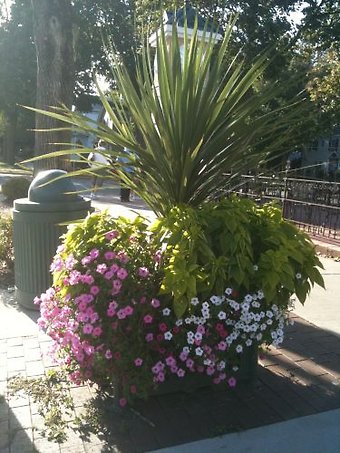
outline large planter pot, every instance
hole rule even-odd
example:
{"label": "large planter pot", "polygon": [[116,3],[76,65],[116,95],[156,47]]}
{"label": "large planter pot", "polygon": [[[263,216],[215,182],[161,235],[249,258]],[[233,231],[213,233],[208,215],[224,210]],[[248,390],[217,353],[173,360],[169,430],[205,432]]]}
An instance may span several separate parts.
{"label": "large planter pot", "polygon": [[[152,391],[151,395],[155,396],[168,394],[172,393],[183,392],[189,393],[197,390],[201,388],[214,385],[211,378],[205,374],[195,373],[191,373],[182,378],[172,375],[163,383],[159,385],[156,389]],[[238,382],[250,385],[255,381],[257,372],[258,358],[258,345],[254,345],[245,348],[241,356],[239,370],[234,375]]]}

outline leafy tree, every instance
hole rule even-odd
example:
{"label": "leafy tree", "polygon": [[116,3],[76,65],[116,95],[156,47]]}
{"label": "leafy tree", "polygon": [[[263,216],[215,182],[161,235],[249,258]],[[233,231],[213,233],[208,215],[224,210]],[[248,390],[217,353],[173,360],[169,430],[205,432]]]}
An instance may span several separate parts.
{"label": "leafy tree", "polygon": [[[57,105],[64,105],[71,108],[73,100],[73,94],[75,81],[74,58],[73,11],[70,0],[32,0],[34,24],[34,37],[37,59],[37,75],[36,108],[44,110]],[[58,120],[36,113],[35,155],[44,155],[51,151],[51,144],[58,149],[62,143],[69,143],[71,139],[71,132],[62,130],[54,131],[59,125]],[[46,161],[38,161],[35,165],[35,171],[44,168],[62,168],[65,164],[56,158]],[[43,133],[38,131],[43,129],[49,130]]]}
{"label": "leafy tree", "polygon": [[[232,170],[234,176],[264,161],[270,153],[280,150],[295,132],[297,118],[301,116],[301,109],[288,107],[275,109],[269,107],[276,90],[270,85],[255,93],[254,85],[262,76],[268,64],[268,55],[264,54],[256,59],[249,69],[238,59],[232,59],[233,53],[228,46],[234,22],[226,30],[223,41],[216,53],[212,40],[207,43],[197,41],[197,28],[190,45],[186,38],[183,63],[174,27],[174,38],[169,50],[162,34],[157,45],[158,88],[155,87],[150,64],[151,60],[150,49],[145,50],[140,57],[136,55],[137,87],[127,67],[115,60],[112,70],[121,98],[113,90],[108,99],[102,94],[101,99],[113,125],[113,130],[103,124],[90,124],[85,118],[69,110],[62,109],[59,113],[66,123],[80,130],[93,132],[113,147],[104,153],[112,157],[120,157],[119,148],[124,147],[131,149],[135,155],[125,156],[129,161],[118,163],[117,176],[143,198],[159,214],[164,214],[172,207],[182,203],[197,206],[206,200],[217,195],[226,183],[225,173]],[[124,169],[128,166],[132,166],[137,177]],[[49,111],[45,115],[54,116]]]}
{"label": "leafy tree", "polygon": [[327,113],[331,118],[335,124],[340,122],[340,49],[338,53],[336,50],[330,49],[320,55],[316,62],[312,67],[309,73],[310,77],[308,88],[311,98],[317,105],[321,111]]}
{"label": "leafy tree", "polygon": [[0,31],[0,60],[2,63],[0,66],[0,84],[2,88],[0,91],[0,110],[6,121],[6,128],[3,139],[4,159],[9,163],[14,163],[15,155],[18,146],[26,146],[31,147],[33,143],[33,134],[26,133],[26,129],[31,129],[34,125],[34,116],[31,112],[25,111],[17,105],[22,104],[30,105],[34,104],[36,80],[36,62],[35,51],[32,36],[32,14],[30,0],[22,0],[12,5],[10,20],[3,21]]}

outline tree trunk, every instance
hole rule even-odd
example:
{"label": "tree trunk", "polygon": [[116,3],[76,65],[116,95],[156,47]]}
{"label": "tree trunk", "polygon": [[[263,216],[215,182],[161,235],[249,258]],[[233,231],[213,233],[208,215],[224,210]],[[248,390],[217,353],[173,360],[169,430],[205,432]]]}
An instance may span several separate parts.
{"label": "tree trunk", "polygon": [[[34,34],[37,58],[37,88],[36,109],[49,110],[54,106],[64,105],[71,109],[75,79],[74,70],[73,17],[71,2],[67,0],[32,0],[34,20]],[[51,152],[69,148],[69,146],[55,145],[55,143],[71,143],[71,131],[51,131],[45,132],[35,131],[35,156],[45,155]],[[36,161],[34,170],[35,174],[42,169],[60,168],[67,169],[67,156],[62,156]],[[36,113],[36,129],[51,129],[65,126],[66,125],[48,116]]]}
{"label": "tree trunk", "polygon": [[15,141],[16,137],[17,119],[17,111],[15,108],[11,113],[7,113],[6,118],[6,125],[7,123],[5,134],[3,138],[3,158],[6,163],[11,165],[15,163],[15,148],[16,144]]}

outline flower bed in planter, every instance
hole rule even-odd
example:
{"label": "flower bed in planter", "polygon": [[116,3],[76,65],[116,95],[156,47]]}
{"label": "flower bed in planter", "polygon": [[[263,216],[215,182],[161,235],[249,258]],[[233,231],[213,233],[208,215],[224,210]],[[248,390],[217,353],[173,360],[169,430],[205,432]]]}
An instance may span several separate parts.
{"label": "flower bed in planter", "polygon": [[[77,383],[89,380],[104,386],[115,385],[122,407],[136,397],[146,397],[156,391],[165,391],[175,383],[189,377],[186,386],[192,386],[192,376],[204,376],[204,380],[217,385],[235,386],[238,378],[251,377],[256,363],[257,345],[281,344],[288,319],[289,297],[294,291],[303,301],[313,281],[323,284],[316,266],[320,264],[307,237],[293,226],[282,220],[276,207],[258,208],[250,202],[233,199],[220,203],[209,203],[199,210],[186,207],[178,207],[150,227],[139,216],[133,221],[112,218],[105,214],[91,214],[85,221],[70,228],[52,263],[53,286],[35,301],[40,304],[41,316],[38,323],[54,340],[53,353],[60,364],[67,369],[71,380]],[[250,352],[248,375],[241,363]]]}

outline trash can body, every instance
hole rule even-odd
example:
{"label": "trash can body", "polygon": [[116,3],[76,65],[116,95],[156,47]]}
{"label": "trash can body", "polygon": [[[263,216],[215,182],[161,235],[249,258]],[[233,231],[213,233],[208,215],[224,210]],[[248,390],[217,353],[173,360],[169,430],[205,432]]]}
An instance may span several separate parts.
{"label": "trash can body", "polygon": [[[29,309],[39,309],[34,304],[33,300],[48,288],[52,283],[52,277],[50,273],[50,265],[60,242],[60,236],[67,231],[67,223],[85,218],[91,210],[91,203],[74,193],[75,189],[71,181],[65,186],[65,179],[60,185],[59,189],[54,179],[65,173],[59,170],[50,170],[46,172],[53,182],[51,184],[41,185],[42,178],[41,173],[32,182],[27,198],[15,200],[13,212],[13,239],[15,260],[14,264],[15,276],[16,298],[21,305]],[[69,197],[67,191],[73,188],[73,192]],[[35,192],[34,187],[39,187]]]}

